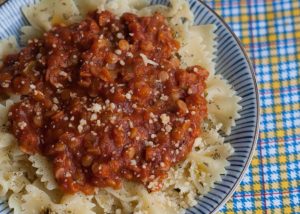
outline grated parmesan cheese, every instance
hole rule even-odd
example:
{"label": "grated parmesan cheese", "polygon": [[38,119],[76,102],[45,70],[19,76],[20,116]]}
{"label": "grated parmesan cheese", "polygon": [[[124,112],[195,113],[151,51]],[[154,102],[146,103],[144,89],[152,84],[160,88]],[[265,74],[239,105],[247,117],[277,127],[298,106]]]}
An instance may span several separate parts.
{"label": "grated parmesan cheese", "polygon": [[160,98],[160,100],[167,101],[169,97],[163,94],[162,94]]}
{"label": "grated parmesan cheese", "polygon": [[142,58],[146,67],[148,64],[156,66],[160,65],[159,64],[152,60],[148,59],[146,55],[141,53],[140,55]]}
{"label": "grated parmesan cheese", "polygon": [[125,95],[126,99],[131,100],[132,96],[132,91],[128,91]]}
{"label": "grated parmesan cheese", "polygon": [[162,114],[160,117],[161,120],[164,125],[168,124],[170,121],[170,117],[166,114]]}
{"label": "grated parmesan cheese", "polygon": [[92,120],[90,121],[94,121],[97,120],[97,115],[98,114],[94,113],[92,114],[90,119]]}
{"label": "grated parmesan cheese", "polygon": [[27,125],[27,123],[23,121],[21,122],[19,122],[18,125],[21,130],[23,130]]}
{"label": "grated parmesan cheese", "polygon": [[80,122],[80,123],[77,128],[80,134],[81,132],[82,134],[83,128],[83,126],[87,124],[87,121],[85,119],[81,119]]}
{"label": "grated parmesan cheese", "polygon": [[101,105],[97,103],[93,103],[91,109],[90,107],[90,111],[95,112],[93,113],[98,113],[102,110],[102,106]]}
{"label": "grated parmesan cheese", "polygon": [[137,164],[136,160],[131,160],[130,163],[131,165],[136,166]]}

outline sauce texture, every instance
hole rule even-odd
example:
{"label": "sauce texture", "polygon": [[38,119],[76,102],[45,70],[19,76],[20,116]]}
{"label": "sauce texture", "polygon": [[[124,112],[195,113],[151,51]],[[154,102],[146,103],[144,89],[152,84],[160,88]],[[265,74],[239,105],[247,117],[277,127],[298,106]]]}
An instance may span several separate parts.
{"label": "sauce texture", "polygon": [[148,17],[140,17],[126,12],[119,19],[107,11],[90,13],[82,22],[67,26],[56,26],[40,38],[28,42],[28,46],[16,54],[7,56],[0,70],[0,94],[21,94],[21,101],[12,106],[9,113],[10,130],[18,140],[21,150],[28,154],[40,153],[52,162],[54,176],[60,188],[67,193],[83,192],[91,195],[96,188],[110,187],[120,188],[123,180],[133,181],[141,183],[150,191],[159,190],[170,168],[185,159],[191,150],[195,140],[201,133],[201,123],[207,115],[207,105],[204,97],[205,81],[209,73],[199,65],[184,69],[180,68],[180,60],[177,53],[180,46],[163,16],[159,14]]}

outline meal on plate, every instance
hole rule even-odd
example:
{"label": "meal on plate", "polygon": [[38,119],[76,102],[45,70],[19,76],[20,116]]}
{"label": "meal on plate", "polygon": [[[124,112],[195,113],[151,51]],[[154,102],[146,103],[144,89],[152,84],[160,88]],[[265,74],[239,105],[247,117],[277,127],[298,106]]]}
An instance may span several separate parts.
{"label": "meal on plate", "polygon": [[21,49],[17,45],[16,40],[12,37],[0,42],[0,126],[0,195],[7,200],[14,213],[137,213],[141,214],[180,213],[197,203],[197,198],[209,191],[215,182],[222,180],[221,175],[226,173],[227,159],[233,152],[231,145],[224,142],[224,136],[229,134],[239,115],[239,100],[231,86],[219,75],[214,72],[215,35],[213,25],[194,26],[192,13],[186,0],[173,0],[169,7],[161,5],[150,5],[148,1],[132,0],[91,1],[79,0],[41,0],[37,4],[24,7],[23,12],[31,25],[21,28]]}

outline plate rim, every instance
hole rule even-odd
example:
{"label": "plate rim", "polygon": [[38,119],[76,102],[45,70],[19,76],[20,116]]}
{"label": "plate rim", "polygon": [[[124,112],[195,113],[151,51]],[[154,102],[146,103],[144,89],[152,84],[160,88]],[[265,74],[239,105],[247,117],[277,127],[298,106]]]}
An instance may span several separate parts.
{"label": "plate rim", "polygon": [[257,115],[254,133],[254,137],[252,142],[252,146],[249,155],[245,164],[245,166],[241,172],[238,178],[229,192],[218,204],[211,212],[211,214],[216,214],[228,201],[236,191],[245,175],[249,168],[249,166],[252,161],[255,151],[256,151],[259,134],[260,120],[260,97],[258,89],[257,81],[255,71],[252,60],[250,58],[241,41],[230,27],[220,15],[213,9],[203,0],[197,0],[198,2],[208,9],[211,13],[215,15],[216,17],[223,25],[229,32],[236,42],[245,58],[249,67],[250,72],[254,85],[254,94],[256,98],[256,115]]}

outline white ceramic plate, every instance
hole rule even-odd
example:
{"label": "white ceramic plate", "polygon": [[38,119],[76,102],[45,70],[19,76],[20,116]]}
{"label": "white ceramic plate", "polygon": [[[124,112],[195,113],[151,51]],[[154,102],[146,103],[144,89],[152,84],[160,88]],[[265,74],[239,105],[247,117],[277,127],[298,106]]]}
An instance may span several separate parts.
{"label": "white ceramic plate", "polygon": [[[224,21],[211,9],[205,3],[195,0],[189,0],[191,8],[195,15],[195,24],[214,24],[218,27],[215,32],[217,34],[216,71],[224,77],[234,88],[237,92],[238,96],[242,97],[240,104],[243,108],[240,112],[241,118],[236,121],[237,126],[233,128],[231,135],[226,138],[226,142],[230,142],[236,151],[229,159],[230,165],[227,169],[227,174],[223,176],[222,182],[218,182],[212,190],[207,194],[199,199],[197,205],[187,211],[187,213],[195,213],[199,214],[216,213],[225,202],[231,197],[241,180],[251,161],[256,145],[258,135],[259,113],[259,103],[258,92],[253,68],[249,59],[237,38]],[[21,6],[28,4],[32,4],[36,0],[9,0],[0,7],[0,39],[13,35],[18,36],[20,27],[28,23],[21,12]],[[0,203],[0,214],[12,213],[7,205],[5,201]],[[168,0],[153,0],[151,4],[167,4]]]}

